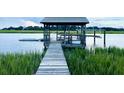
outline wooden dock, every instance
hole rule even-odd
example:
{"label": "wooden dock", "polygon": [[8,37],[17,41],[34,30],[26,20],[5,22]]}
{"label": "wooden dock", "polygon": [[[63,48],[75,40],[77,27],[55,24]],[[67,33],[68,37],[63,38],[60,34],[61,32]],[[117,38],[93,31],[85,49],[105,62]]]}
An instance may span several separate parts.
{"label": "wooden dock", "polygon": [[63,52],[61,45],[61,43],[57,42],[52,42],[51,44],[50,42],[49,48],[48,48],[44,57],[36,73],[36,75],[69,75],[70,74],[69,71],[65,58]]}

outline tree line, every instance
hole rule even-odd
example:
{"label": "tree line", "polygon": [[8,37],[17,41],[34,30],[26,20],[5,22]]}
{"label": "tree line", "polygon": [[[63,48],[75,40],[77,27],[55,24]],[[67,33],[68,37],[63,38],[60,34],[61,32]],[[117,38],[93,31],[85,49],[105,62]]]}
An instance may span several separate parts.
{"label": "tree line", "polygon": [[21,26],[17,27],[12,27],[11,25],[11,27],[0,29],[3,30],[43,30],[43,27],[35,26],[31,26],[25,27]]}
{"label": "tree line", "polygon": [[99,27],[95,26],[93,27],[87,27],[87,29],[91,30],[95,29],[93,30],[99,30],[112,31],[124,31],[124,28],[119,28],[107,27]]}
{"label": "tree line", "polygon": [[[45,29],[41,26],[31,26],[25,27],[21,26],[17,27],[12,27],[11,25],[11,27],[0,29],[3,30],[43,30]],[[100,30],[113,31],[124,31],[124,28],[119,28],[105,27],[99,27],[96,26],[92,27],[87,27],[88,30]],[[74,31],[72,30],[76,30],[80,27],[76,26],[72,26],[74,25],[70,26],[68,26],[66,27],[67,31],[68,29]],[[57,30],[57,27],[56,26],[52,26],[51,25],[50,30]],[[64,30],[66,28],[63,26],[58,26],[59,31],[60,30]]]}
{"label": "tree line", "polygon": [[[44,27],[40,26],[31,26],[25,27],[21,26],[17,27],[12,27],[11,25],[11,27],[0,29],[3,30],[44,30]],[[52,30],[57,30],[57,27],[60,31],[61,30],[65,29],[64,26],[58,26],[58,27],[54,25],[52,26],[50,26],[49,29]],[[75,30],[78,28],[75,26],[70,26],[72,27],[67,26],[66,29]]]}

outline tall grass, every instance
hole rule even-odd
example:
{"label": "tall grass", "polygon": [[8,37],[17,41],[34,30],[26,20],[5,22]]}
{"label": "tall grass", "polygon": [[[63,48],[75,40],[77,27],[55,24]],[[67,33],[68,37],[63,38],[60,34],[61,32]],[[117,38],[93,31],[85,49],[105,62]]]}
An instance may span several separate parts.
{"label": "tall grass", "polygon": [[77,49],[64,49],[65,56],[69,67],[69,69],[71,73],[71,74],[76,75],[83,75],[81,74],[86,75],[120,75],[124,74],[124,49],[120,49],[115,47],[110,47],[108,48],[104,48],[106,49],[100,48],[96,48],[95,50],[89,49],[91,50],[85,49],[86,50],[75,48]]}
{"label": "tall grass", "polygon": [[35,74],[35,72],[36,72],[39,65],[44,54],[44,53],[42,54],[38,52],[32,52],[28,53],[22,54],[17,53],[11,54],[13,53],[4,54],[0,54],[0,74],[3,75],[26,75]]}

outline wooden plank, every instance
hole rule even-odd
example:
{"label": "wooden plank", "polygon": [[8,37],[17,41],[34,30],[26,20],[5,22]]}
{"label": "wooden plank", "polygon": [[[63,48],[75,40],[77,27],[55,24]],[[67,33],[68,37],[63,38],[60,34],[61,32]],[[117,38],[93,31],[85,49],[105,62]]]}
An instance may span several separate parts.
{"label": "wooden plank", "polygon": [[50,45],[41,63],[36,73],[36,75],[69,75],[70,74],[69,71],[66,61],[64,55],[61,45],[61,43],[57,42],[53,43],[50,43]]}

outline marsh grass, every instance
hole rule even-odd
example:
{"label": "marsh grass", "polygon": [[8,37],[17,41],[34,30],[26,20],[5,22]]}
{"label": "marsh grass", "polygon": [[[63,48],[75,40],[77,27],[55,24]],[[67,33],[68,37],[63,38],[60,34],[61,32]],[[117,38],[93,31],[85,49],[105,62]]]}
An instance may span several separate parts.
{"label": "marsh grass", "polygon": [[123,75],[124,73],[124,49],[120,49],[115,47],[110,47],[108,48],[104,48],[106,49],[100,48],[96,48],[95,50],[91,49],[90,50],[86,49],[85,50],[76,48],[74,49],[64,49],[64,52],[71,74],[76,75]]}
{"label": "marsh grass", "polygon": [[0,74],[3,75],[26,75],[35,74],[36,70],[37,72],[37,68],[38,68],[42,58],[44,55],[44,51],[43,54],[38,52],[31,52],[29,53],[20,54],[18,53],[14,53],[0,54]]}
{"label": "marsh grass", "polygon": [[[43,30],[0,30],[0,33],[26,33],[24,34],[29,33],[43,33]],[[124,31],[106,31],[106,34],[124,34]],[[93,34],[94,33],[93,30],[89,31],[87,29],[86,34]],[[99,31],[97,31],[96,29],[96,34],[103,34],[105,32],[102,31],[97,30]],[[70,32],[72,35],[77,34],[77,31],[70,31]],[[59,34],[64,34],[63,29],[62,31],[58,31]],[[51,33],[56,33],[56,31],[51,31]]]}

